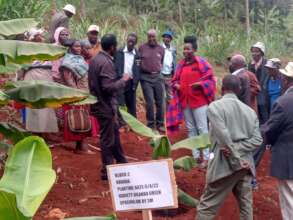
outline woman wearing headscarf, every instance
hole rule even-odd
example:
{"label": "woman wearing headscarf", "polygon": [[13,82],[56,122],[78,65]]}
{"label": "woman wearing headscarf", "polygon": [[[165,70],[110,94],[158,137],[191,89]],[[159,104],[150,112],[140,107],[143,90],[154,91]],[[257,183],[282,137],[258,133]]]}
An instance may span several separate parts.
{"label": "woman wearing headscarf", "polygon": [[[26,108],[26,119],[25,126],[27,130],[36,133],[41,133],[47,137],[49,133],[54,133],[58,132],[57,118],[56,117],[55,112],[52,108],[34,109]],[[51,72],[52,63],[48,61],[43,62],[35,60],[28,69],[24,71],[24,81],[37,80],[41,80],[46,81],[53,82],[52,71]],[[26,37],[28,41],[35,42],[44,42],[43,34],[43,30],[34,28],[26,33]]]}
{"label": "woman wearing headscarf", "polygon": [[[65,46],[65,42],[68,40],[69,36],[69,30],[63,27],[58,27],[55,32],[54,36],[55,42],[54,44],[57,45],[61,46]],[[53,78],[55,82],[59,82],[60,80],[59,68],[63,59],[63,57],[59,58],[59,59],[52,62],[52,66]]]}
{"label": "woman wearing headscarf", "polygon": [[[84,58],[81,55],[81,46],[80,41],[72,40],[68,40],[65,46],[69,47],[69,52],[65,55],[59,68],[60,78],[60,83],[67,86],[74,88],[83,90],[88,92],[88,65]],[[83,142],[86,137],[97,136],[96,132],[97,126],[95,121],[90,117],[91,130],[87,132],[77,132],[73,131],[69,124],[69,111],[75,109],[79,109],[82,111],[86,111],[89,115],[88,106],[82,105],[77,106],[75,105],[63,105],[64,117],[64,141],[76,141],[76,148],[75,152],[85,154],[93,154],[93,152],[87,149]]]}

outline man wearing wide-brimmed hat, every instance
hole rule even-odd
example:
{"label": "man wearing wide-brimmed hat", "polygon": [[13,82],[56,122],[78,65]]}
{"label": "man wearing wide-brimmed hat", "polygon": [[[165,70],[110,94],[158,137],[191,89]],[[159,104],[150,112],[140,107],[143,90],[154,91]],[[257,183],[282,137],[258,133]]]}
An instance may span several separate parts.
{"label": "man wearing wide-brimmed hat", "polygon": [[292,219],[293,213],[293,165],[293,116],[293,62],[289,62],[285,69],[279,70],[282,74],[281,78],[283,94],[275,103],[272,110],[271,115],[269,119],[262,128],[266,144],[271,145],[272,158],[271,167],[271,175],[279,180],[279,197],[281,210],[283,219],[286,220]]}
{"label": "man wearing wide-brimmed hat", "polygon": [[273,105],[277,99],[281,94],[281,75],[279,70],[281,66],[281,62],[280,59],[276,58],[268,59],[265,65],[265,66],[269,75],[268,85],[269,111],[270,112],[273,106]]}
{"label": "man wearing wide-brimmed hat", "polygon": [[268,101],[267,94],[267,87],[269,76],[268,76],[266,68],[263,66],[266,64],[265,53],[266,52],[264,43],[260,42],[258,42],[251,46],[251,50],[252,60],[248,67],[248,70],[254,73],[256,76],[260,84],[261,88],[261,90],[257,97],[258,113],[260,124],[264,124],[267,120],[269,116],[268,109],[269,109],[267,99]]}

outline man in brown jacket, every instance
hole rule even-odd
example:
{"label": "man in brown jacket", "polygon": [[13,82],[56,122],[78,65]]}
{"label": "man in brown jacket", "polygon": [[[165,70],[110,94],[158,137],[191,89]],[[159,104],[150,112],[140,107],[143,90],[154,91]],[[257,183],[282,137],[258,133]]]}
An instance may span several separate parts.
{"label": "man in brown jacket", "polygon": [[257,96],[260,91],[260,86],[256,77],[253,73],[247,70],[246,65],[246,61],[244,56],[240,54],[236,54],[231,57],[230,62],[230,71],[231,73],[239,78],[241,83],[241,89],[239,95],[238,93],[238,97],[241,101],[249,106],[257,112],[257,99],[256,101]]}
{"label": "man in brown jacket", "polygon": [[100,125],[100,141],[102,152],[102,160],[103,166],[101,172],[101,176],[102,180],[107,180],[106,165],[113,164],[113,156],[117,163],[126,163],[127,161],[124,155],[120,140],[118,118],[118,104],[116,96],[118,91],[122,89],[130,78],[129,74],[124,74],[121,80],[117,78],[113,61],[113,55],[115,54],[117,46],[117,41],[115,36],[111,34],[107,34],[102,37],[101,41],[102,51],[97,54],[92,60],[89,67],[89,87],[91,94],[97,97],[98,102],[91,106],[91,111],[94,116],[96,116]]}

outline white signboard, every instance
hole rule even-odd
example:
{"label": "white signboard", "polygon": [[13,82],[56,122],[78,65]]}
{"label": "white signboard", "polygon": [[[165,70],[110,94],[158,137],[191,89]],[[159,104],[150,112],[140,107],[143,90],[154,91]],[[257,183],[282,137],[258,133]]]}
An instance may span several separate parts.
{"label": "white signboard", "polygon": [[142,210],[147,209],[178,208],[177,193],[177,189],[173,166],[173,162],[170,158],[166,160],[161,160],[133,163],[113,165],[107,166],[109,181],[113,204],[116,211]]}

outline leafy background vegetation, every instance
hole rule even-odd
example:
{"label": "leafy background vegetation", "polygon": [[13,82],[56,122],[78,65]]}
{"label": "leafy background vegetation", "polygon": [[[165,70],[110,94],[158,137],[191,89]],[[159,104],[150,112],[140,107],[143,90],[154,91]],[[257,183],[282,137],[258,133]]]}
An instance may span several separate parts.
{"label": "leafy background vegetation", "polygon": [[248,56],[250,45],[257,41],[264,41],[268,50],[267,57],[286,57],[286,61],[293,53],[293,19],[292,0],[247,0],[249,4],[250,25],[251,27],[250,36],[247,35],[245,22],[246,18],[245,13],[245,0],[232,1],[226,0],[113,0],[60,0],[56,1],[36,0],[2,0],[0,3],[0,20],[29,17],[35,17],[43,26],[47,27],[50,20],[50,15],[67,3],[74,4],[78,9],[78,15],[74,17],[71,27],[73,36],[77,38],[84,38],[86,29],[90,23],[97,23],[101,28],[101,34],[112,32],[116,34],[122,43],[128,32],[135,32],[138,34],[140,43],[145,40],[145,34],[148,29],[154,27],[160,31],[160,33],[167,29],[173,30],[176,34],[175,41],[181,56],[182,41],[184,36],[188,34],[196,34],[199,39],[199,54],[205,56],[211,61],[218,64],[223,64],[227,56],[234,52],[241,52]]}

